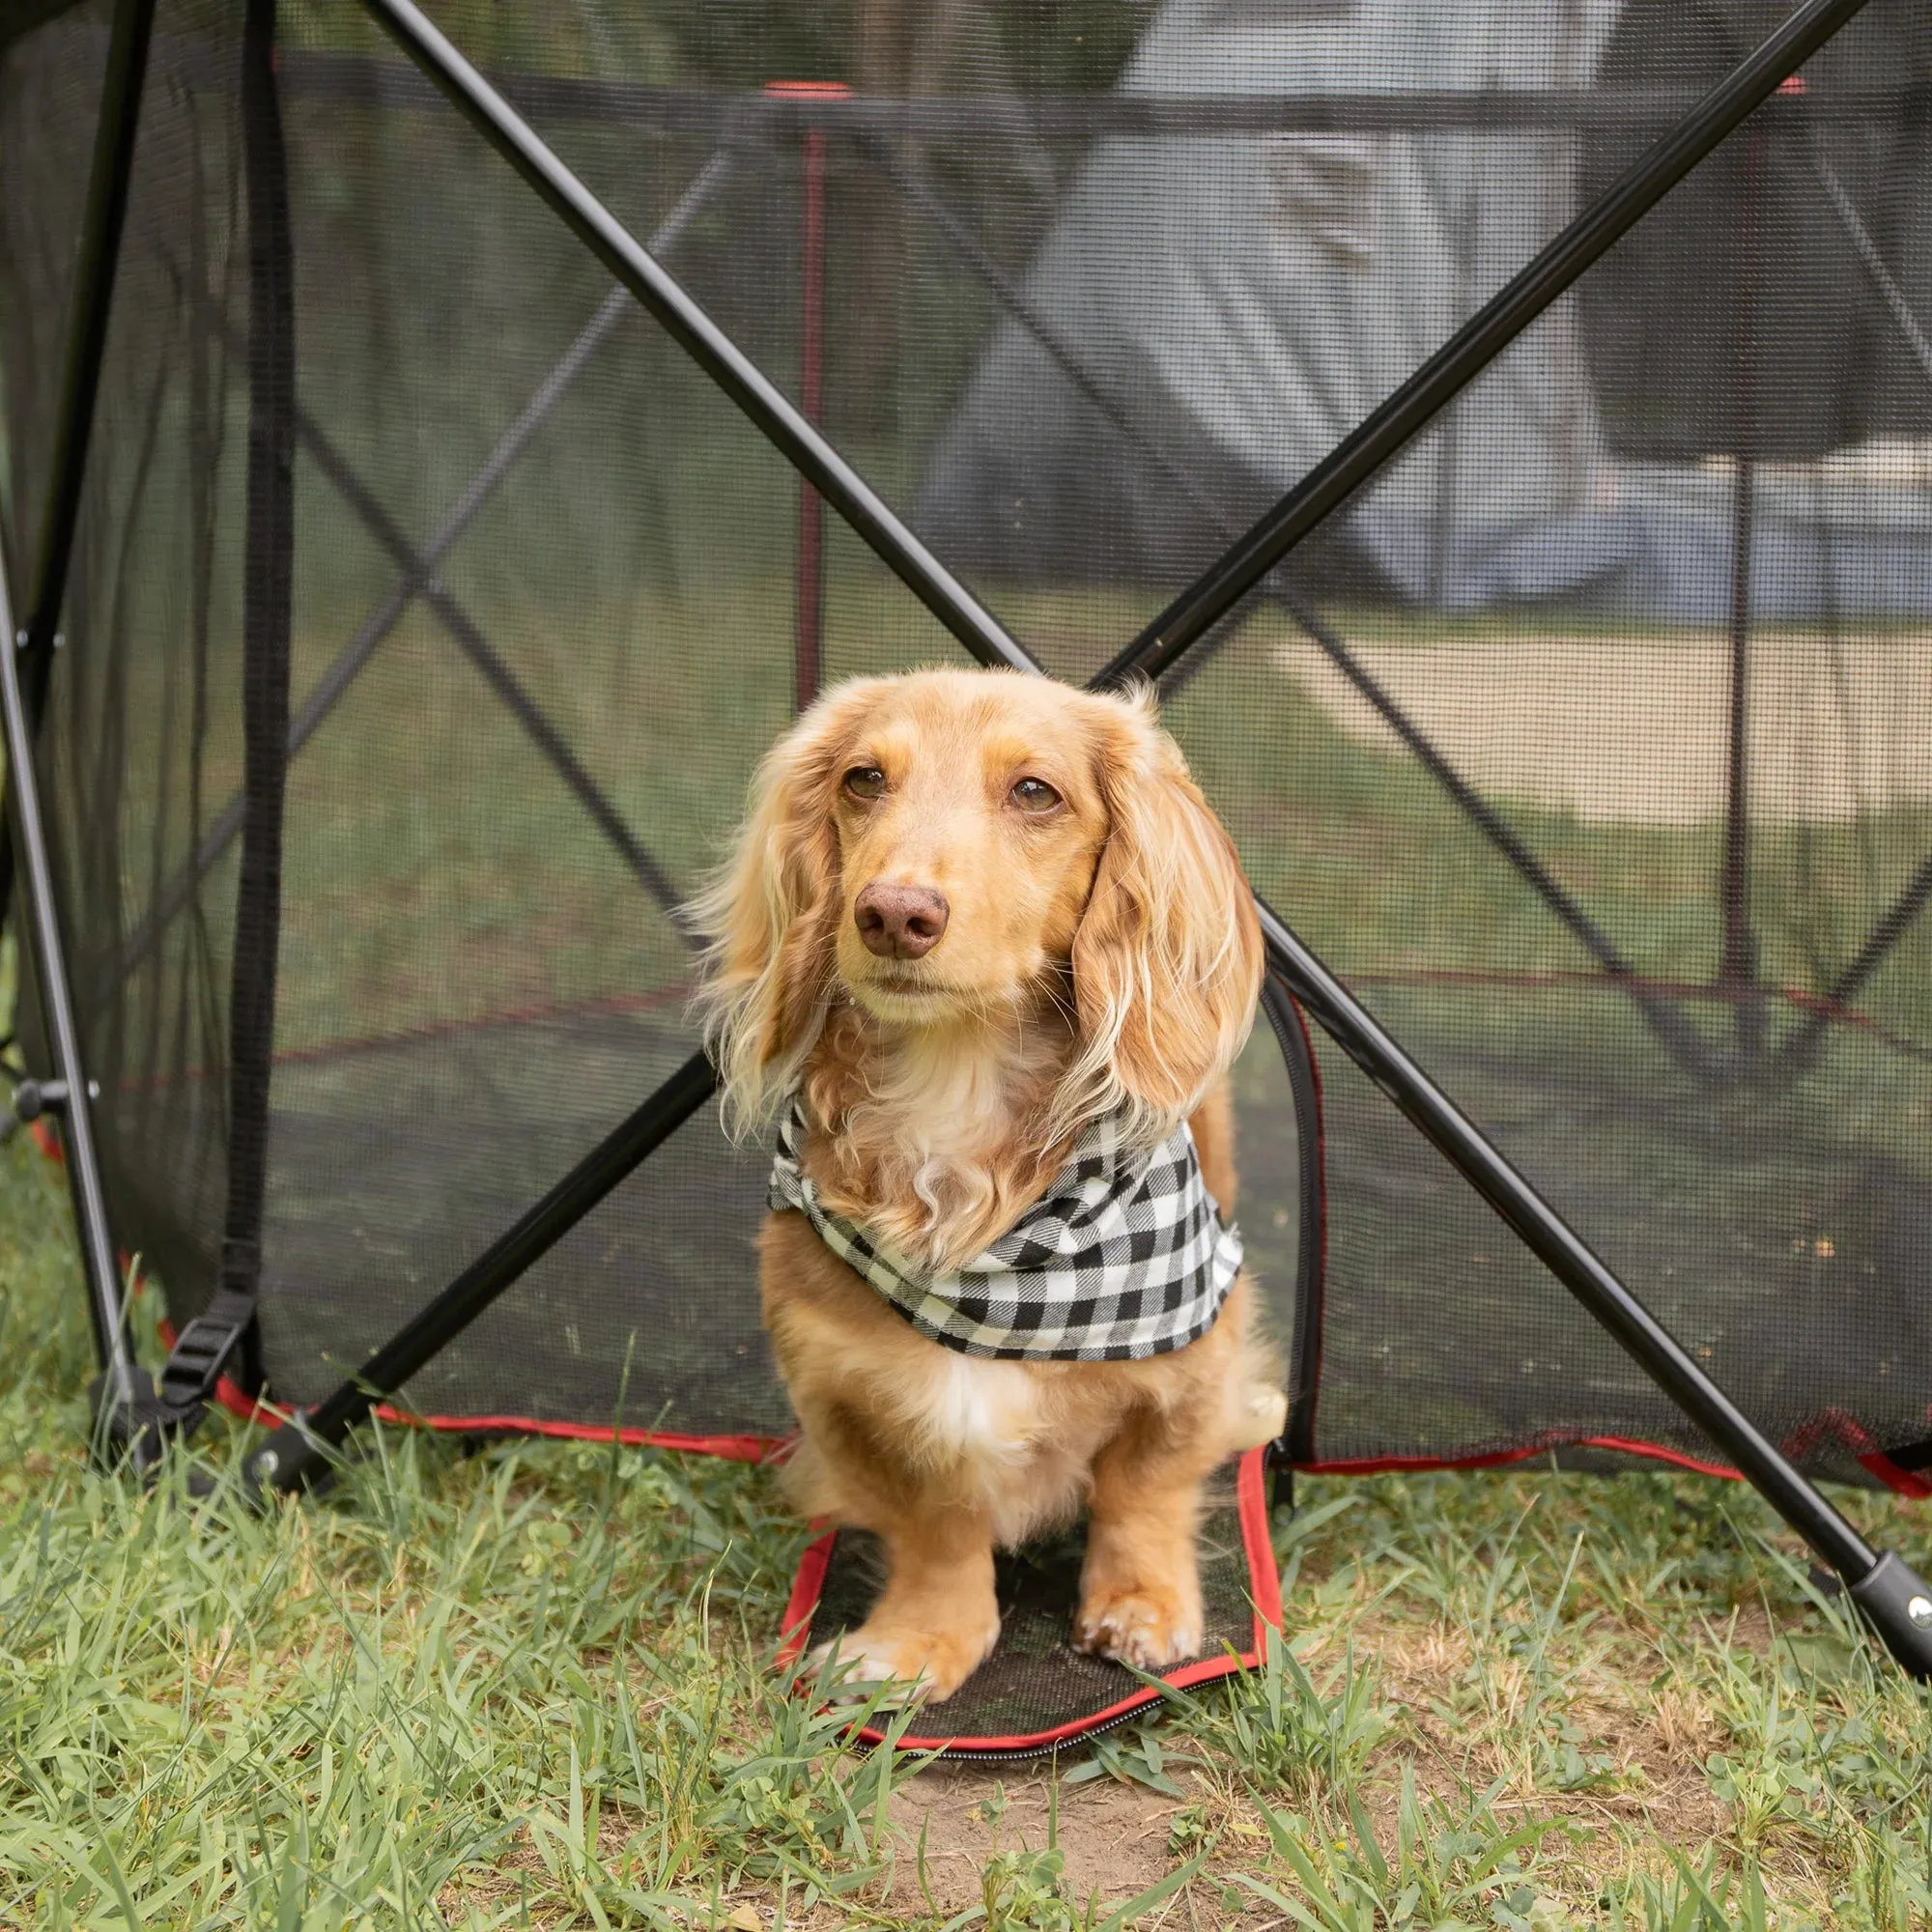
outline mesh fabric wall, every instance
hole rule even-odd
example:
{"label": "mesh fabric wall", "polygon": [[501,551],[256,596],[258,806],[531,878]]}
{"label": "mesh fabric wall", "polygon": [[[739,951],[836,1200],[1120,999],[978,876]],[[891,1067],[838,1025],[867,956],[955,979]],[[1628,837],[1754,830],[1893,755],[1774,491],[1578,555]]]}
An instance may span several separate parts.
{"label": "mesh fabric wall", "polygon": [[[1876,0],[1181,669],[1167,713],[1260,888],[1759,1421],[1819,1473],[1918,1466],[1932,1434],[1932,24],[1902,0]],[[268,1383],[285,1401],[314,1400],[400,1324],[690,1052],[691,951],[670,910],[724,849],[753,764],[797,703],[798,489],[787,469],[381,36],[349,6],[283,6],[277,76],[291,200],[298,404],[292,653],[297,749],[288,768],[262,1293]],[[811,376],[806,292],[822,269],[821,411],[829,434],[1056,675],[1088,676],[1776,21],[1761,0],[1037,0],[1016,5],[547,5],[432,10],[611,208],[794,396]],[[227,1211],[250,327],[240,9],[160,6],[104,390],[44,753],[118,1233],[158,1268],[178,1320],[210,1293]],[[1321,1042],[1322,1144],[1300,1134],[1278,1043],[1263,1027],[1240,1068],[1244,1234],[1286,1337],[1321,1369],[1301,1442],[1308,1462],[1460,1461],[1607,1440],[1699,1454],[1695,1434],[1354,1069]],[[763,1435],[786,1423],[755,1317],[762,1154],[728,1149],[707,1111],[412,1383],[427,1415]],[[86,5],[15,36],[0,64],[0,312],[15,582],[39,502],[106,15]],[[956,648],[844,529],[825,532],[822,676],[956,659]],[[1321,1157],[1326,1283],[1302,1266],[1302,1173]],[[849,99],[766,93],[777,80],[846,82]],[[822,168],[822,254],[804,238]]]}

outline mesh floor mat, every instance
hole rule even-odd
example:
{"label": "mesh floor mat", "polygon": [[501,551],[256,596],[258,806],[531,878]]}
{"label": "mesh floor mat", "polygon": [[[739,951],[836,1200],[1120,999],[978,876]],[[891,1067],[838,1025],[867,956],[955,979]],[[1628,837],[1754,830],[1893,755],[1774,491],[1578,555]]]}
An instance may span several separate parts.
{"label": "mesh floor mat", "polygon": [[[1018,1757],[1048,1752],[1125,1720],[1158,1702],[1159,1693],[1123,1665],[1076,1651],[1069,1641],[1084,1548],[1082,1526],[998,1557],[995,1577],[1003,1626],[995,1651],[951,1699],[921,1714],[901,1749],[943,1749],[951,1756]],[[1256,1662],[1268,1625],[1280,1627],[1279,1586],[1269,1543],[1264,1450],[1256,1449],[1214,1480],[1197,1541],[1206,1612],[1203,1656],[1163,1674],[1163,1681],[1179,1689],[1223,1676]],[[867,1531],[840,1530],[819,1539],[805,1552],[786,1615],[785,1659],[859,1627],[875,1599],[883,1577],[879,1543]],[[881,1742],[881,1733],[867,1726],[858,1733],[867,1743]]]}

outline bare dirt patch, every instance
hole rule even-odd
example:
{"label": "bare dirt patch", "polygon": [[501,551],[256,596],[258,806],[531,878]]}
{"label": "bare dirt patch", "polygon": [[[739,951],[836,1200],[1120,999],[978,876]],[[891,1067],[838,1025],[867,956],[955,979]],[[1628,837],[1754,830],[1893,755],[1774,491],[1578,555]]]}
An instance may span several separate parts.
{"label": "bare dirt patch", "polygon": [[[899,1853],[889,1903],[900,1911],[934,1909],[949,1915],[980,1902],[982,1867],[996,1852],[1017,1849],[1043,1851],[1049,1844],[1048,1778],[1022,1766],[1002,1774],[978,1766],[933,1766],[894,1794],[889,1816]],[[1167,1848],[1174,1819],[1183,1804],[1144,1787],[1098,1779],[1061,1790],[1055,1840],[1065,1859],[1064,1894],[1080,1904],[1096,1891],[1104,1903],[1132,1896],[1158,1883],[1173,1866]],[[923,1831],[925,1884],[922,1885],[918,1850]]]}

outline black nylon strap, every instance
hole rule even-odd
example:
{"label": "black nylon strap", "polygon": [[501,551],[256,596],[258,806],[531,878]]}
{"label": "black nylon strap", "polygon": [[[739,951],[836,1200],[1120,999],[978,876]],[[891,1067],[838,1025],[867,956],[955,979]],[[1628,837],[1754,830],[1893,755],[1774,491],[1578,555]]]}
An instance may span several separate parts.
{"label": "black nylon strap", "polygon": [[[1279,980],[1270,976],[1264,980],[1260,1002],[1286,1064],[1295,1120],[1298,1160],[1298,1246],[1293,1324],[1291,1340],[1288,1419],[1274,1455],[1278,1477],[1296,1465],[1316,1462],[1315,1424],[1320,1384],[1325,1300],[1326,1235],[1325,1151],[1319,1074],[1308,1031],[1296,1003]],[[1278,1479],[1276,1501],[1293,1501],[1292,1475],[1284,1486]]]}
{"label": "black nylon strap", "polygon": [[255,1296],[260,1285],[281,893],[283,821],[289,709],[292,577],[294,538],[295,362],[292,242],[286,156],[274,66],[275,0],[248,0],[242,45],[242,109],[248,219],[249,326],[247,355],[250,408],[246,479],[247,510],[243,592],[244,817],[231,981],[227,1215],[220,1282],[222,1296]]}

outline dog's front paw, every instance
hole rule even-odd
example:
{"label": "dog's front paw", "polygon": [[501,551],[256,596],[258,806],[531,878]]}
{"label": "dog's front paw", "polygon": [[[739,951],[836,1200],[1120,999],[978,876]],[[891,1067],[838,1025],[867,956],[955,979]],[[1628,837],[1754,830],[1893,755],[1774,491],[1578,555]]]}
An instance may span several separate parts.
{"label": "dog's front paw", "polygon": [[996,1612],[987,1625],[972,1630],[931,1631],[867,1624],[813,1650],[812,1667],[822,1669],[836,1649],[838,1681],[835,1698],[845,1703],[864,1700],[879,1683],[893,1686],[887,1701],[897,1705],[914,1701],[939,1703],[952,1695],[993,1649],[1000,1632]]}
{"label": "dog's front paw", "polygon": [[1193,1600],[1167,1586],[1154,1585],[1091,1591],[1081,1604],[1074,1625],[1074,1642],[1077,1649],[1120,1661],[1143,1671],[1155,1672],[1198,1656],[1202,1647],[1202,1613],[1197,1595]]}

